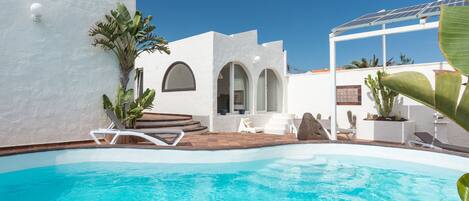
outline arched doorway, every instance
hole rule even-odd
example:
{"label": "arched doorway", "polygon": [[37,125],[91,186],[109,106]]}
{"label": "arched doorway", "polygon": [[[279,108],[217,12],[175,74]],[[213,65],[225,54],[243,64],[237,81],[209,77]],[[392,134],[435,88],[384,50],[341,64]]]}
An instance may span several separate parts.
{"label": "arched doorway", "polygon": [[244,68],[241,64],[230,62],[223,67],[218,76],[217,85],[217,113],[229,113],[242,112],[249,111],[249,99],[250,101],[249,92],[249,79],[247,74]]}
{"label": "arched doorway", "polygon": [[258,80],[257,93],[257,111],[264,112],[280,112],[282,105],[282,88],[278,77],[275,72],[271,69],[264,69],[261,73]]}

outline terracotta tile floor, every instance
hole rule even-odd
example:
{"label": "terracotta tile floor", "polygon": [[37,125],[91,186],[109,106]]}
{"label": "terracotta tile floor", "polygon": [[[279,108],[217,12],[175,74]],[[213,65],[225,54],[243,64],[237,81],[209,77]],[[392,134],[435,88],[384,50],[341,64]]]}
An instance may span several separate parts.
{"label": "terracotta tile floor", "polygon": [[205,133],[207,134],[191,135],[186,135],[176,147],[158,146],[150,144],[131,144],[109,145],[105,144],[97,145],[92,141],[68,142],[49,144],[28,145],[12,147],[0,147],[0,156],[5,155],[42,151],[79,148],[134,148],[157,149],[174,149],[197,150],[211,150],[226,149],[253,148],[273,145],[290,144],[310,144],[319,143],[356,144],[380,146],[401,148],[423,150],[435,152],[439,152],[469,157],[469,154],[433,149],[427,149],[415,147],[411,147],[399,144],[394,144],[379,142],[375,142],[355,140],[342,140],[339,137],[339,141],[320,140],[306,141],[298,141],[293,134],[283,135],[261,134],[226,133],[225,133]]}
{"label": "terracotta tile floor", "polygon": [[207,134],[193,135],[189,135],[184,137],[181,141],[178,146],[189,146],[199,148],[237,148],[254,147],[270,145],[277,144],[284,144],[293,143],[298,141],[294,134],[282,135],[262,134],[240,133],[205,133]]}

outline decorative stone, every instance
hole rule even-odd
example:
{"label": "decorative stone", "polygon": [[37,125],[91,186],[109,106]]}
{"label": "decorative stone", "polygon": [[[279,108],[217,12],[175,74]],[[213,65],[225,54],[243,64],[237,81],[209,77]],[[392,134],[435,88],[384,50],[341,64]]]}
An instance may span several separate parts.
{"label": "decorative stone", "polygon": [[328,140],[329,138],[327,134],[320,123],[315,119],[311,113],[304,113],[298,132],[297,136],[298,140]]}

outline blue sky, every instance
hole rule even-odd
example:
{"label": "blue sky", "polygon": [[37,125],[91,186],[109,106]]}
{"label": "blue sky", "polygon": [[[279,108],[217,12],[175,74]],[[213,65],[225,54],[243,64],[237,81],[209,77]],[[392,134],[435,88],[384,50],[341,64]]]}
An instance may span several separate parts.
{"label": "blue sky", "polygon": [[[208,31],[213,31],[230,34],[257,29],[260,43],[276,40],[283,40],[285,48],[288,52],[288,62],[292,67],[305,70],[329,67],[329,52],[328,35],[332,28],[369,12],[374,12],[384,9],[391,9],[429,2],[429,0],[299,0],[238,0],[234,1],[216,0],[137,0],[137,7],[146,15],[153,15],[153,22],[157,27],[157,34],[163,36],[168,40],[172,41]],[[443,60],[438,46],[436,30],[408,33],[388,36],[388,57],[398,57],[401,52],[406,54],[415,59],[416,63],[439,61]],[[339,43],[337,47],[337,65],[343,65],[364,57],[370,58],[374,53],[381,58],[381,38],[370,38]]]}

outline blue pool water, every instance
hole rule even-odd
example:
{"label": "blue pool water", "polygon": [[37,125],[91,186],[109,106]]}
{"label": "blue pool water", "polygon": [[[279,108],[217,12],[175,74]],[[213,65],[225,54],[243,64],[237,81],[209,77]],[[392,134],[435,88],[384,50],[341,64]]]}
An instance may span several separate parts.
{"label": "blue pool water", "polygon": [[19,200],[127,200],[169,200],[332,200],[421,200],[425,201],[448,200],[459,200],[455,185],[456,180],[463,172],[395,161],[362,157],[328,156],[316,156],[311,158],[283,158],[243,163],[201,164],[152,164],[107,162],[97,163],[83,163],[43,167],[0,174],[0,201]]}

